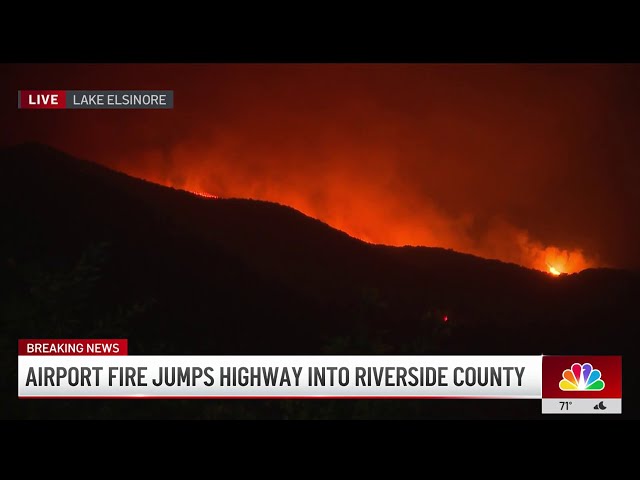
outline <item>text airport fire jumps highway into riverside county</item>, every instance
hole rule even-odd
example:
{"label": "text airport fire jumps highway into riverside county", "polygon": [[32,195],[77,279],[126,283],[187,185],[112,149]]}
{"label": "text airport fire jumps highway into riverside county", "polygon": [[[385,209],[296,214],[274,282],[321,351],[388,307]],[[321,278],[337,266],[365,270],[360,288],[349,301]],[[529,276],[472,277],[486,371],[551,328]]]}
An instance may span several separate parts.
{"label": "text airport fire jumps highway into riverside county", "polygon": [[[466,368],[458,367],[453,369],[452,380],[448,379],[448,367],[369,367],[355,367],[355,386],[449,386],[449,380],[456,386],[502,386],[521,385],[525,367],[470,367]],[[302,367],[220,367],[219,386],[300,386]],[[41,367],[37,368],[31,367],[27,374],[27,386],[60,386],[60,382],[65,379],[73,386],[99,386],[102,378],[103,367]],[[216,382],[214,368],[210,367],[159,367],[156,376],[150,380],[154,386],[196,385],[201,378],[204,386],[213,386]],[[349,368],[344,367],[308,367],[308,377],[310,386],[347,386],[350,382]],[[148,386],[147,367],[108,367],[107,378],[109,386]]]}

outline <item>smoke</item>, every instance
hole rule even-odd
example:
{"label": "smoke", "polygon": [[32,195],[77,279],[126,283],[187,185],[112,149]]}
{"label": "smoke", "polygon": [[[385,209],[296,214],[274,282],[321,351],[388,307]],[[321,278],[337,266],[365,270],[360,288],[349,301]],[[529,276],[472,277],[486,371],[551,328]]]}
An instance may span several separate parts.
{"label": "smoke", "polygon": [[0,143],[39,141],[130,174],[165,185],[222,196],[262,199],[289,205],[365,241],[393,245],[422,245],[444,247],[547,271],[552,267],[565,273],[598,266],[640,267],[640,222],[635,221],[640,203],[639,123],[640,119],[640,68],[636,65],[239,65],[26,65],[3,66],[0,81],[5,91],[30,88],[93,89],[172,89],[176,93],[174,110],[29,111],[15,109],[15,95],[0,96],[1,124],[11,126],[0,130]]}
{"label": "smoke", "polygon": [[484,257],[497,259],[548,272],[552,267],[562,273],[571,273],[578,272],[587,268],[602,266],[596,257],[589,257],[579,248],[569,249],[551,245],[546,245],[532,237],[525,229],[514,226],[501,219],[495,218],[486,232],[471,252]]}
{"label": "smoke", "polygon": [[376,167],[368,172],[359,165],[342,159],[364,156],[363,151],[342,148],[327,158],[311,154],[304,156],[305,162],[296,167],[285,159],[279,159],[287,168],[268,158],[256,163],[249,160],[254,150],[245,151],[246,145],[230,140],[233,136],[212,145],[182,143],[168,149],[142,151],[121,159],[117,167],[129,174],[171,187],[228,198],[247,198],[270,201],[290,206],[366,242],[396,246],[417,245],[447,248],[545,271],[552,267],[563,273],[574,273],[600,264],[593,258],[586,256],[581,249],[546,245],[532,237],[525,229],[514,225],[496,214],[484,222],[468,212],[456,215],[439,208],[436,201],[408,187],[394,167],[393,150],[366,151],[367,162]]}

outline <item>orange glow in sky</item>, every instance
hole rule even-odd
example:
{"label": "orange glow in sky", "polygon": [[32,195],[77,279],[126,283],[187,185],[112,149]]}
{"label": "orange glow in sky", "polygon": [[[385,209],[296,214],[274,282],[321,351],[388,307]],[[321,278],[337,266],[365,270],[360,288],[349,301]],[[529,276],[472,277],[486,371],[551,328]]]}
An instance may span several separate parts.
{"label": "orange glow in sky", "polygon": [[172,110],[126,110],[54,112],[50,115],[29,115],[15,108],[0,109],[1,124],[13,127],[0,130],[0,146],[33,140],[139,178],[209,198],[243,198],[269,201],[289,206],[365,242],[395,246],[405,245],[438,247],[515,264],[551,274],[550,266],[562,275],[600,267],[640,268],[640,222],[635,221],[640,198],[637,180],[640,176],[640,137],[636,131],[640,120],[640,65],[608,64],[173,64],[40,65],[18,64],[6,67],[0,78],[4,91],[16,91],[46,78],[49,83],[69,88],[118,89],[134,80],[145,88],[174,89],[177,103]]}
{"label": "orange glow in sky", "polygon": [[[430,246],[448,248],[486,258],[496,259],[557,275],[564,273],[570,274],[599,265],[579,249],[564,249],[536,241],[525,231],[505,222],[495,222],[480,241],[473,240],[466,232],[467,219],[453,220],[444,216],[435,208],[412,211],[401,196],[395,197],[378,195],[374,186],[352,183],[345,179],[336,180],[322,184],[321,189],[310,188],[299,191],[294,187],[246,181],[233,171],[224,171],[226,190],[217,194],[207,193],[214,190],[207,180],[210,174],[205,171],[194,170],[183,176],[183,180],[179,181],[151,172],[127,172],[154,182],[184,190],[205,198],[249,198],[274,202],[294,208],[304,213],[365,242],[395,246]],[[319,203],[315,201],[320,191],[328,201]],[[300,183],[309,187],[315,186],[312,178]]]}

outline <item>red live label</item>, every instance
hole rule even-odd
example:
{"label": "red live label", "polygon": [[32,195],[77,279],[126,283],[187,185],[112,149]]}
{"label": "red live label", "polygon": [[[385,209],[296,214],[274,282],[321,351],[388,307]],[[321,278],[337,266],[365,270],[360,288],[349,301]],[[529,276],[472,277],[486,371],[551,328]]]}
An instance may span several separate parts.
{"label": "red live label", "polygon": [[20,90],[18,93],[18,108],[23,109],[62,109],[66,108],[66,91],[62,90]]}
{"label": "red live label", "polygon": [[20,339],[18,342],[18,355],[128,355],[128,339]]}

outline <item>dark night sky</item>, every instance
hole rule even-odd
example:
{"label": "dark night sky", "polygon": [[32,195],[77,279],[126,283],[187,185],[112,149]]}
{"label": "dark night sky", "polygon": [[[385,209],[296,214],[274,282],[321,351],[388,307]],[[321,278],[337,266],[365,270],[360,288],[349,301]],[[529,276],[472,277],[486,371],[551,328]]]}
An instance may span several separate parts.
{"label": "dark night sky", "polygon": [[[222,195],[265,199],[287,204],[365,240],[381,243],[436,245],[544,269],[548,262],[567,272],[590,266],[640,267],[640,192],[640,65],[390,65],[0,65],[2,145],[30,140],[41,141],[68,152],[159,183]],[[176,109],[169,111],[17,111],[15,92],[20,89],[174,89]]]}

